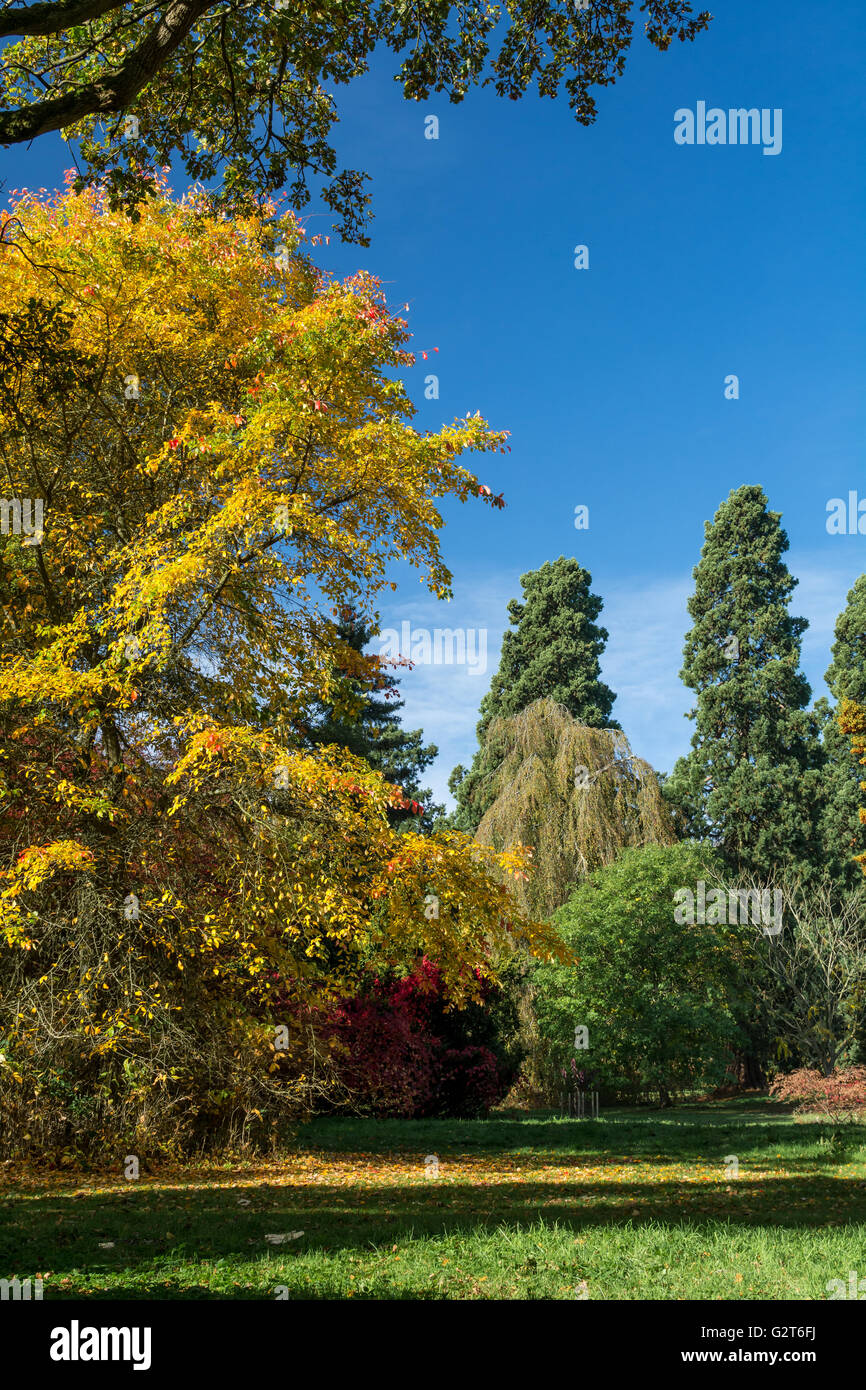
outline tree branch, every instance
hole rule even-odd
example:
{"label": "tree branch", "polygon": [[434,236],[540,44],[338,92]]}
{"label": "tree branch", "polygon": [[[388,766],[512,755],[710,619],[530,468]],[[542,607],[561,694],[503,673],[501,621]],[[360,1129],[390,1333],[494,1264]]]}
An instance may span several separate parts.
{"label": "tree branch", "polygon": [[15,36],[42,36],[59,32],[101,16],[111,10],[121,8],[127,0],[48,0],[48,2],[29,5],[22,9],[6,10],[0,17],[0,38]]}
{"label": "tree branch", "polygon": [[85,85],[75,91],[0,115],[0,144],[12,144],[27,141],[54,130],[62,129],[89,115],[119,112],[127,107],[189,34],[194,23],[202,14],[215,7],[219,0],[172,0],[164,16],[136,50],[126,59],[116,74]]}

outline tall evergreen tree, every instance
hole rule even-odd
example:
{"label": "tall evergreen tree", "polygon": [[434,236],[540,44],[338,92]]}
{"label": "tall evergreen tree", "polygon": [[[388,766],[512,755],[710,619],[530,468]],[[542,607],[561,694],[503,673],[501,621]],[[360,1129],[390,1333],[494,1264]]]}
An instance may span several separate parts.
{"label": "tall evergreen tree", "polygon": [[[435,744],[423,745],[423,730],[405,730],[400,723],[399,712],[406,702],[396,698],[398,678],[381,668],[362,670],[363,662],[355,666],[348,663],[338,671],[338,694],[331,705],[319,705],[312,711],[307,731],[309,740],[313,745],[337,744],[362,757],[389,782],[402,788],[408,807],[391,813],[396,824],[429,830],[436,819],[444,813],[444,807],[432,803],[430,790],[419,785],[422,774],[439,754]],[[345,609],[335,625],[336,637],[361,656],[374,631],[351,610]]]}
{"label": "tall evergreen tree", "polygon": [[[822,816],[822,835],[826,860],[837,879],[852,887],[862,881],[861,870],[854,857],[866,852],[866,832],[860,820],[859,809],[863,796],[860,786],[864,771],[852,756],[850,737],[842,732],[826,701],[821,701],[827,716],[824,732],[826,800]],[[836,623],[831,665],[824,676],[838,708],[843,699],[866,705],[866,574],[859,577],[847,596],[847,604]]]}
{"label": "tall evergreen tree", "polygon": [[686,639],[681,679],[697,694],[691,752],[677,763],[664,791],[680,813],[686,833],[718,844],[730,869],[764,880],[787,866],[808,866],[821,858],[812,824],[820,791],[821,754],[815,714],[806,710],[812,692],[799,668],[801,638],[808,622],[790,615],[787,604],[797,583],[781,560],[789,541],[760,486],[743,486],[731,492],[706,527],[701,559],[694,571],[695,591],[687,604],[694,624]]}
{"label": "tall evergreen tree", "polygon": [[455,826],[473,833],[494,800],[493,776],[506,754],[506,748],[487,734],[494,720],[515,715],[538,699],[547,698],[567,709],[574,719],[593,728],[620,728],[610,716],[616,694],[600,680],[600,661],[609,633],[596,623],[604,602],[590,590],[591,574],[573,558],[562,557],[520,577],[525,601],[510,600],[508,611],[512,629],[504,633],[499,667],[481,704],[477,733],[479,746],[468,773],[461,765],[452,774],[448,784],[458,803],[453,819]]}

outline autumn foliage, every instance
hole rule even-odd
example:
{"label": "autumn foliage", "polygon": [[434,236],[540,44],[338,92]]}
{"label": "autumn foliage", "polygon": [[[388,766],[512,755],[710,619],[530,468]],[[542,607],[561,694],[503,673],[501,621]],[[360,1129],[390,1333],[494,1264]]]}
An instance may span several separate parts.
{"label": "autumn foliage", "polygon": [[[843,734],[850,735],[852,742],[851,747],[852,755],[860,765],[866,766],[866,709],[852,699],[843,697],[840,701],[837,716],[837,721]],[[853,856],[866,875],[866,853]],[[866,825],[866,809],[861,807],[859,813],[861,823]],[[866,793],[866,782],[860,782],[861,789]]]}
{"label": "autumn foliage", "polygon": [[816,1069],[801,1068],[777,1078],[771,1087],[771,1093],[780,1101],[793,1102],[799,1114],[818,1114],[834,1121],[857,1121],[866,1107],[866,1066],[852,1066],[825,1076]]}
{"label": "autumn foliage", "polygon": [[352,1106],[380,1116],[422,1117],[432,1115],[475,1117],[484,1114],[504,1095],[508,1078],[491,1047],[470,1038],[453,1036],[453,1021],[463,1016],[451,1012],[449,1028],[439,969],[425,958],[405,977],[390,981],[373,980],[361,993],[335,1008],[324,1031],[334,1046],[336,1074],[346,1089]]}
{"label": "autumn foliage", "polygon": [[[0,705],[0,1089],[9,1135],[32,1134],[34,1144],[185,1142],[236,1124],[270,1130],[327,1082],[316,1066],[317,1043],[296,1020],[351,996],[370,970],[409,969],[425,954],[436,960],[444,995],[455,1004],[476,997],[513,941],[543,955],[555,948],[548,931],[518,911],[507,881],[527,869],[524,852],[483,850],[463,835],[394,834],[387,812],[403,798],[363,761],[334,746],[306,752],[298,733],[310,702],[331,700],[357,653],[342,647],[326,614],[346,602],[372,619],[391,562],[406,561],[436,595],[447,595],[451,578],[439,551],[440,499],[493,501],[459,455],[506,447],[478,416],[423,435],[398,373],[411,364],[407,329],[366,274],[338,284],[315,271],[293,219],[272,212],[237,222],[213,215],[194,194],[178,203],[163,189],[134,225],[94,195],[21,196],[0,229],[0,303],[4,305],[0,389],[0,449],[7,497],[42,501],[42,541],[11,529],[0,537],[2,701]],[[275,1049],[275,1029],[291,1025],[290,1047]]]}

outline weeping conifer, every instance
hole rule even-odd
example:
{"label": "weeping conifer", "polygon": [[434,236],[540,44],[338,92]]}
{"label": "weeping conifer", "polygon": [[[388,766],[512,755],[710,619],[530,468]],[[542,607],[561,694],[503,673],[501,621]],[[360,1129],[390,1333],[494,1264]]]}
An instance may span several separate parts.
{"label": "weeping conifer", "polygon": [[676,835],[655,774],[649,764],[634,755],[622,730],[593,728],[574,719],[565,707],[550,699],[539,699],[515,715],[498,718],[488,730],[502,756],[489,778],[492,803],[481,820],[476,837],[481,843],[507,848],[519,843],[533,847],[535,870],[530,881],[517,886],[522,905],[536,917],[544,918],[564,902],[577,882],[595,869],[612,861],[625,847],[674,843]]}

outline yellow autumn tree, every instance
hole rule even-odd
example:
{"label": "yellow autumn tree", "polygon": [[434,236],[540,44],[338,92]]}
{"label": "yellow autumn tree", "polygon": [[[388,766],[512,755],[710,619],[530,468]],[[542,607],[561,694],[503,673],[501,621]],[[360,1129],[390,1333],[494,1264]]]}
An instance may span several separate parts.
{"label": "yellow autumn tree", "polygon": [[[852,755],[860,765],[866,766],[866,708],[850,698],[844,697],[840,701],[836,717],[842,733],[851,737],[852,742],[851,749]],[[860,865],[862,871],[866,874],[866,854],[854,855],[854,861]],[[861,807],[859,811],[860,823],[866,825],[866,808]],[[860,783],[861,789],[866,793],[866,780]]]}
{"label": "yellow autumn tree", "polygon": [[333,746],[310,754],[296,732],[311,701],[338,698],[338,672],[365,660],[340,643],[328,614],[345,603],[371,619],[394,562],[407,562],[436,595],[448,595],[450,576],[439,550],[440,499],[498,501],[459,460],[462,453],[506,447],[478,416],[429,434],[418,432],[399,371],[412,363],[405,322],[390,313],[377,282],[363,274],[339,284],[316,271],[294,219],[269,208],[242,222],[214,215],[195,192],[176,202],[164,186],[134,225],[93,194],[21,195],[0,228],[0,386],[2,674],[0,793],[0,1087],[7,1143],[26,1132],[38,1146],[89,1143],[181,1144],[231,1125],[275,1126],[322,1082],[311,1041],[314,1017],[369,969],[408,968],[422,952],[436,960],[449,998],[458,1005],[478,991],[512,941],[544,956],[557,947],[549,931],[519,911],[507,881],[528,871],[522,849],[493,852],[456,833],[395,835],[386,812],[403,796],[360,760]]}

